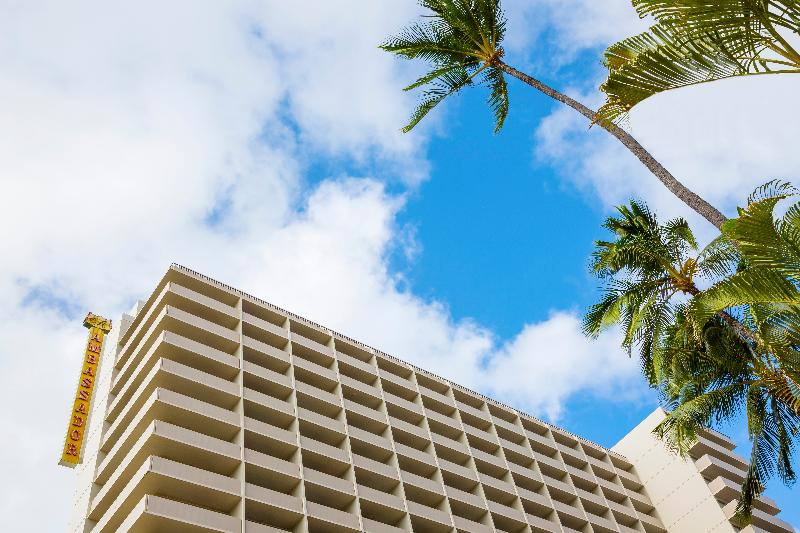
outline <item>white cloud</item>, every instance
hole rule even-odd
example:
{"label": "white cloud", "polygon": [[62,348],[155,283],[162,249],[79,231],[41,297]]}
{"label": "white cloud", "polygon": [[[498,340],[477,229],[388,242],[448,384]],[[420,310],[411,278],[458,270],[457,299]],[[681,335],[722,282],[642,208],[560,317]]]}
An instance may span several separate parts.
{"label": "white cloud", "polygon": [[502,348],[489,364],[485,387],[494,396],[534,413],[540,413],[554,420],[560,419],[566,401],[577,391],[587,391],[615,401],[637,401],[642,399],[645,388],[640,375],[638,359],[628,357],[620,347],[622,338],[618,331],[611,331],[601,334],[597,340],[589,340],[582,334],[579,318],[572,313],[555,312],[544,322],[527,325],[515,339]]}
{"label": "white cloud", "polygon": [[[0,216],[0,372],[5,376],[0,401],[12,407],[5,422],[17,431],[7,443],[8,477],[17,481],[0,486],[0,514],[25,521],[5,525],[15,531],[63,531],[71,497],[71,473],[54,465],[63,430],[63,406],[72,393],[76,358],[83,335],[77,316],[89,309],[113,317],[149,291],[171,261],[181,262],[467,385],[485,389],[553,417],[572,392],[588,389],[598,394],[627,388],[628,368],[614,366],[613,340],[600,341],[602,355],[595,357],[570,315],[556,314],[545,323],[528,325],[517,339],[506,345],[478,323],[453,320],[445,303],[426,300],[400,288],[400,275],[388,267],[388,253],[406,244],[395,220],[404,196],[386,192],[386,181],[414,184],[425,176],[424,137],[402,137],[397,131],[411,105],[399,90],[408,73],[374,46],[414,14],[414,2],[308,2],[302,10],[289,2],[147,2],[126,6],[103,3],[16,2],[0,21],[0,197],[6,200]],[[356,161],[380,176],[338,177],[310,187],[303,177],[311,159],[321,157]],[[596,370],[597,382],[589,383],[568,377],[567,361]],[[48,513],[41,513],[40,501],[49,501]]]}

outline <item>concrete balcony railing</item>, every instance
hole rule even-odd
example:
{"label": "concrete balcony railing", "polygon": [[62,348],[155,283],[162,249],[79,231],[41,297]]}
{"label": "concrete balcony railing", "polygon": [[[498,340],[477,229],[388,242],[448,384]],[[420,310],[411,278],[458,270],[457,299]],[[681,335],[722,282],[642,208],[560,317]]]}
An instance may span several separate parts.
{"label": "concrete balcony railing", "polygon": [[419,390],[422,395],[432,400],[441,405],[451,408],[455,408],[455,403],[453,399],[446,395],[423,386],[419,384]]}
{"label": "concrete balcony railing", "polygon": [[406,471],[401,471],[401,478],[404,484],[412,485],[417,488],[430,493],[442,496],[444,496],[444,489],[440,482]]}
{"label": "concrete balcony railing", "polygon": [[448,437],[443,436],[436,433],[432,433],[432,438],[433,442],[437,444],[464,455],[469,455],[469,450],[466,444],[455,440]]}
{"label": "concrete balcony railing", "polygon": [[285,448],[285,446],[297,447],[297,436],[294,432],[245,416],[244,421],[244,428],[246,433],[245,440],[249,438],[247,434],[249,432],[260,438],[259,440],[264,440],[268,442],[273,446],[277,444]]}
{"label": "concrete balcony railing", "polygon": [[278,337],[288,341],[289,335],[288,328],[280,326],[268,321],[262,319],[246,312],[242,312],[242,319],[244,323],[244,329],[248,329],[248,326],[255,328],[268,336]]}
{"label": "concrete balcony railing", "polygon": [[350,412],[355,413],[378,423],[383,426],[388,426],[389,422],[386,414],[382,412],[353,401],[346,399],[345,398],[344,403],[345,408]]}
{"label": "concrete balcony railing", "polygon": [[415,415],[420,417],[424,415],[423,407],[420,405],[388,392],[384,391],[384,395],[386,402],[391,404]]}
{"label": "concrete balcony railing", "polygon": [[402,498],[393,494],[378,490],[362,485],[357,485],[357,490],[359,498],[362,500],[368,501],[377,505],[386,507],[405,512],[405,506]]}
{"label": "concrete balcony railing", "polygon": [[357,515],[310,501],[306,503],[308,515],[310,521],[318,521],[322,523],[323,527],[328,526],[325,530],[332,531],[338,531],[340,528],[348,531],[352,531],[356,532],[360,531],[359,519]]}
{"label": "concrete balcony railing", "polygon": [[535,492],[523,487],[518,487],[515,488],[521,499],[541,507],[550,507],[550,499],[545,495]]}
{"label": "concrete balcony railing", "polygon": [[403,378],[391,372],[382,369],[378,369],[378,373],[381,379],[388,381],[409,391],[417,395],[417,389],[415,383],[409,379]]}
{"label": "concrete balcony railing", "polygon": [[355,497],[355,485],[351,480],[344,479],[316,470],[307,467],[303,469],[303,476],[306,484],[315,485],[322,488],[342,494]]}
{"label": "concrete balcony railing", "polygon": [[478,473],[471,468],[458,464],[442,458],[438,459],[441,470],[445,471],[465,480],[474,481],[478,481]]}
{"label": "concrete balcony railing", "polygon": [[326,356],[330,358],[334,357],[332,348],[330,347],[308,338],[296,332],[291,332],[290,337],[292,343],[297,344],[318,353]]}
{"label": "concrete balcony railing", "polygon": [[429,440],[428,434],[424,428],[418,426],[391,416],[389,416],[389,422],[392,427],[415,436],[420,439],[425,440]]}
{"label": "concrete balcony railing", "polygon": [[445,486],[446,493],[449,499],[454,500],[478,510],[487,510],[486,504],[484,502],[483,498],[475,494],[471,493],[449,486]]}
{"label": "concrete balcony railing", "polygon": [[296,368],[302,369],[312,374],[317,378],[330,384],[334,384],[338,382],[337,375],[335,370],[326,366],[321,365],[303,358],[294,356],[293,359],[293,363]]}
{"label": "concrete balcony railing", "polygon": [[456,400],[456,406],[460,411],[478,419],[483,420],[487,418],[488,414],[480,409],[466,403]]}
{"label": "concrete balcony railing", "polygon": [[348,387],[371,397],[376,400],[381,400],[381,391],[375,386],[367,384],[343,374],[340,374],[340,380],[343,387]]}
{"label": "concrete balcony railing", "polygon": [[241,533],[241,520],[235,517],[157,496],[146,495],[133,507],[127,517],[115,530],[119,533],[125,533],[131,531],[169,531],[173,533],[196,533],[202,531],[211,531],[223,533]]}
{"label": "concrete balcony railing", "polygon": [[225,514],[232,509],[241,498],[239,480],[158,457],[149,457],[128,482],[92,529],[92,533],[104,533],[118,530],[120,525],[135,508],[142,498],[157,491],[160,496],[165,496],[175,500],[190,501],[194,505]]}
{"label": "concrete balcony railing", "polygon": [[264,367],[252,362],[245,360],[243,364],[245,386],[258,390],[261,392],[267,391],[280,394],[284,397],[288,397],[292,390],[291,378],[289,376]]}
{"label": "concrete balcony railing", "polygon": [[244,451],[244,459],[248,466],[252,466],[255,472],[263,472],[263,477],[268,478],[287,478],[300,481],[300,469],[299,465],[286,460],[271,456],[267,454],[246,448]]}
{"label": "concrete balcony railing", "polygon": [[264,361],[266,366],[288,366],[290,361],[290,356],[288,352],[279,348],[247,336],[243,334],[242,341],[246,360],[252,359],[257,365]]}
{"label": "concrete balcony railing", "polygon": [[545,435],[526,430],[526,434],[533,449],[536,452],[543,455],[552,455],[556,453],[558,449],[554,440]]}
{"label": "concrete balcony railing", "polygon": [[169,359],[153,358],[149,366],[141,368],[122,389],[109,405],[105,420],[113,425],[118,421],[120,426],[127,423],[147,396],[157,387],[167,387],[171,390],[193,397],[202,397],[204,401],[226,408],[232,408],[238,400],[239,392],[238,386],[233,382]]}
{"label": "concrete balcony railing", "polygon": [[89,519],[97,520],[107,509],[113,500],[113,495],[119,492],[127,481],[148,457],[157,456],[205,469],[215,473],[226,474],[232,473],[240,463],[240,447],[236,444],[224,441],[164,422],[156,420],[151,423],[110,475],[106,469],[100,470],[96,481],[102,486],[92,500],[89,512]]}
{"label": "concrete balcony railing", "polygon": [[388,479],[399,481],[399,472],[395,467],[357,454],[353,454],[353,463],[355,467],[364,469],[372,473]]}
{"label": "concrete balcony railing", "polygon": [[704,455],[695,461],[695,466],[704,478],[711,480],[718,477],[724,477],[738,483],[742,483],[746,474],[746,469],[733,465],[714,456],[710,455]]}
{"label": "concrete balcony railing", "polygon": [[[769,533],[794,533],[794,529],[792,525],[755,507],[752,512],[752,525]],[[738,501],[731,501],[723,507],[723,511],[726,517],[730,520],[734,518]]]}
{"label": "concrete balcony railing", "polygon": [[461,432],[461,426],[458,420],[453,418],[449,416],[444,415],[434,410],[426,409],[428,419],[435,421],[447,426],[456,431]]}
{"label": "concrete balcony railing", "polygon": [[530,524],[533,531],[553,533],[559,533],[562,531],[560,526],[554,522],[545,518],[527,513],[526,516],[528,523]]}
{"label": "concrete balcony railing", "polygon": [[303,518],[303,501],[298,497],[248,483],[244,487],[246,500],[245,507],[247,520],[278,527],[282,529],[290,529]]}
{"label": "concrete balcony railing", "polygon": [[464,431],[469,435],[474,438],[478,439],[490,445],[497,445],[498,441],[496,437],[491,433],[485,430],[480,429],[475,427],[468,424],[464,424]]}
{"label": "concrete balcony railing", "polygon": [[488,453],[480,449],[476,448],[471,448],[471,453],[475,459],[493,465],[499,469],[506,470],[507,468],[505,460],[501,457]]}
{"label": "concrete balcony railing", "polygon": [[356,358],[347,354],[338,351],[336,355],[340,363],[351,366],[352,367],[375,376],[376,376],[378,372],[376,367],[369,363]]}
{"label": "concrete balcony railing", "polygon": [[520,436],[524,435],[524,429],[516,424],[503,419],[493,415],[492,419],[495,425],[503,428]]}
{"label": "concrete balcony railing", "polygon": [[298,393],[307,395],[315,399],[316,401],[323,402],[329,407],[336,409],[341,409],[342,405],[341,401],[338,395],[311,384],[299,380],[295,380],[295,387]]}
{"label": "concrete balcony railing", "polygon": [[371,533],[403,533],[407,531],[399,527],[387,524],[366,518],[362,518],[365,530]]}
{"label": "concrete balcony railing", "polygon": [[496,521],[498,521],[498,517],[502,517],[503,522],[506,523],[510,522],[515,524],[514,530],[526,526],[527,524],[525,514],[523,511],[495,501],[489,500],[487,502],[490,510]]}
{"label": "concrete balcony railing", "polygon": [[[734,500],[738,500],[741,490],[741,485],[723,477],[717,477],[708,484],[710,490],[717,500],[726,504]],[[762,495],[755,502],[755,508],[759,509],[764,512],[770,515],[777,515],[780,511],[773,499]]]}
{"label": "concrete balcony railing", "polygon": [[348,431],[351,439],[354,439],[380,448],[389,452],[392,452],[392,445],[390,440],[385,437],[366,431],[354,426],[349,426]]}
{"label": "concrete balcony railing", "polygon": [[493,533],[494,529],[489,526],[460,516],[454,515],[453,518],[454,523],[458,531],[462,531],[468,533]]}
{"label": "concrete balcony railing", "polygon": [[[98,479],[105,477],[116,467],[137,439],[154,420],[160,420],[223,440],[230,441],[239,430],[239,416],[231,411],[158,387],[142,405],[139,411],[116,439],[98,468]],[[105,440],[104,443],[111,445],[111,441]]]}
{"label": "concrete balcony railing", "polygon": [[503,492],[509,495],[516,496],[516,492],[514,486],[507,481],[500,479],[479,472],[479,479],[482,484]]}
{"label": "concrete balcony railing", "polygon": [[409,512],[411,515],[445,526],[452,526],[453,523],[449,514],[441,510],[423,505],[414,501],[408,501],[407,504]]}

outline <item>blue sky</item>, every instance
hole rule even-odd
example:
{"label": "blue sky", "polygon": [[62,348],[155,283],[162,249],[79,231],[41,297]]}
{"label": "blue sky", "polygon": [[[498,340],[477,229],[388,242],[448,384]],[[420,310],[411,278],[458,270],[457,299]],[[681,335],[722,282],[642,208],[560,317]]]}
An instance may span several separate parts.
{"label": "blue sky", "polygon": [[[441,107],[410,135],[398,133],[414,104],[414,96],[399,91],[419,70],[378,51],[375,44],[418,14],[415,1],[313,0],[301,11],[284,1],[243,1],[64,6],[57,2],[18,3],[0,22],[0,114],[6,141],[0,144],[0,196],[14,199],[0,214],[0,373],[16,377],[0,387],[0,399],[11,406],[35,384],[40,393],[7,421],[20,430],[10,437],[8,476],[22,481],[22,491],[0,485],[0,514],[33,517],[14,531],[63,531],[75,476],[53,465],[84,332],[77,318],[87,310],[116,317],[149,292],[171,262],[178,262],[610,446],[654,407],[654,399],[612,332],[591,343],[580,334],[579,317],[598,292],[586,268],[593,240],[603,235],[599,225],[614,206],[634,196],[645,199],[664,217],[687,216],[704,240],[714,234],[601,131],[512,79],[512,112],[502,133],[494,136],[481,91],[468,92]],[[800,153],[794,148],[799,113],[783,104],[796,93],[796,81],[762,79],[720,84],[660,97],[632,115],[631,130],[678,177],[729,214],[751,188],[773,177],[794,178],[800,174]],[[641,27],[626,0],[544,0],[509,4],[508,60],[596,106],[602,47]],[[770,489],[790,522],[800,524],[796,490],[780,489],[775,482]],[[759,94],[759,114],[738,112],[753,94]],[[47,516],[36,512],[42,497],[58,503]],[[744,443],[740,427],[730,433]]]}

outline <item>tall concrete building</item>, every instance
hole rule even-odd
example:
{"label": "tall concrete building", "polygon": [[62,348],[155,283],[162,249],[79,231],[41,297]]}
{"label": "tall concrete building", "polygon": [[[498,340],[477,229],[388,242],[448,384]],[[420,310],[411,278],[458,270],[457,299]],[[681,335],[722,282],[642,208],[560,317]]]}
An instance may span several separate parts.
{"label": "tall concrete building", "polygon": [[[734,532],[730,509],[746,463],[732,452],[732,443],[712,431],[698,443],[693,459],[682,461],[669,454],[648,432],[658,422],[658,410],[611,451],[188,269],[173,264],[149,298],[128,315],[106,345],[94,417],[81,470],[71,531],[75,533],[139,532],[366,533],[614,532],[629,533]],[[790,532],[792,527],[773,517],[779,510],[766,498],[757,507],[756,522],[745,531]]]}

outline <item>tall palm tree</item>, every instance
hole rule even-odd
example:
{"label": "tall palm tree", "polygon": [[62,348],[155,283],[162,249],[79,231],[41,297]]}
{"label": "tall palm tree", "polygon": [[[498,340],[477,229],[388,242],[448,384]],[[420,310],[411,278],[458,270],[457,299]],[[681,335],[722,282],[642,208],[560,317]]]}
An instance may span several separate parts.
{"label": "tall palm tree", "polygon": [[635,202],[619,208],[619,216],[610,217],[604,226],[615,234],[613,241],[597,241],[592,264],[593,271],[605,281],[603,298],[588,311],[583,327],[592,337],[611,325],[620,324],[625,334],[623,344],[629,351],[638,348],[643,370],[651,386],[657,389],[670,412],[656,431],[676,452],[687,454],[701,429],[729,419],[744,410],[752,443],[750,466],[744,481],[737,511],[742,524],[749,522],[754,499],[763,491],[766,481],[776,472],[785,483],[794,482],[793,454],[800,432],[800,252],[800,203],[794,205],[778,222],[772,219],[776,202],[794,193],[789,185],[771,182],[755,192],[737,218],[726,223],[721,236],[699,252],[693,234],[684,220],[676,219],[661,225],[645,205]]}
{"label": "tall palm tree", "polygon": [[796,46],[800,28],[800,0],[718,0],[713,2],[692,0],[631,0],[640,17],[654,16],[656,24],[647,31],[614,44],[605,52],[604,63],[610,72],[601,88],[608,100],[598,111],[603,120],[619,121],[624,119],[630,109],[643,100],[660,92],[732,77],[781,73],[800,73],[800,49]]}
{"label": "tall palm tree", "polygon": [[[592,123],[597,122],[598,114],[583,104],[505,63],[502,45],[506,22],[499,0],[420,0],[420,4],[430,12],[423,22],[410,25],[398,35],[387,40],[380,48],[408,59],[421,59],[429,63],[432,69],[404,90],[424,88],[421,102],[403,131],[410,131],[426,115],[447,97],[476,84],[488,86],[490,91],[487,103],[495,115],[495,132],[501,129],[509,110],[509,100],[505,74],[514,77],[554,99],[574,109]],[[726,218],[721,212],[681,183],[642,146],[634,137],[611,121],[599,121],[600,125],[615,137],[634,155],[676,196],[719,229]]]}

